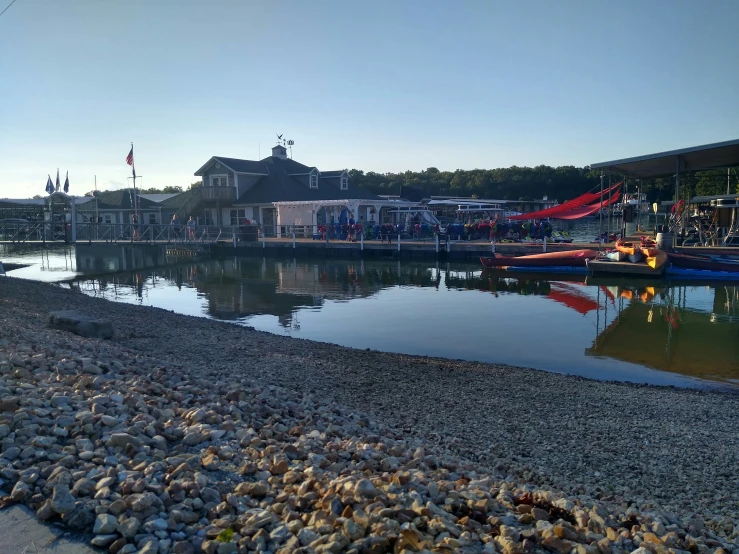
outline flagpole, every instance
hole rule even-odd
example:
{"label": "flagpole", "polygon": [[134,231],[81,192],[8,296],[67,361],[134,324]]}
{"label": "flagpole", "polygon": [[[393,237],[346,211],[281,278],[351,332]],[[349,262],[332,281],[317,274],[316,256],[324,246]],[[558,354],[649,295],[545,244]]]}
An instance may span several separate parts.
{"label": "flagpole", "polygon": [[137,197],[136,190],[136,182],[135,163],[135,159],[133,143],[131,141],[132,164],[133,181],[134,197],[134,212],[137,216],[136,218],[138,221],[138,204],[136,201]]}

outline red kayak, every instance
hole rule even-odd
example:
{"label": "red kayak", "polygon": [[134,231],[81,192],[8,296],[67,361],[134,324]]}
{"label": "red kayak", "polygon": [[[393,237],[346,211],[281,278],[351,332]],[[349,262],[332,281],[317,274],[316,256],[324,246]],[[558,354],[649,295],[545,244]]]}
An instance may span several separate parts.
{"label": "red kayak", "polygon": [[493,257],[481,257],[480,260],[483,266],[488,268],[495,267],[513,266],[520,267],[553,267],[557,266],[580,267],[585,266],[587,260],[591,260],[597,257],[598,251],[586,249],[582,250],[565,251],[521,256],[506,256],[494,253]]}
{"label": "red kayak", "polygon": [[675,267],[679,268],[731,272],[739,272],[739,260],[735,261],[728,258],[724,260],[715,258],[679,253],[667,253],[670,263]]}

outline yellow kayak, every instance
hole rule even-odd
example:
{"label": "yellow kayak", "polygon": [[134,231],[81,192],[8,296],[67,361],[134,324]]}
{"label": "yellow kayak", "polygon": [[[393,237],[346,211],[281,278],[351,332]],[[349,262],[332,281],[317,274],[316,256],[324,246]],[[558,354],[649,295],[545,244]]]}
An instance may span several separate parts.
{"label": "yellow kayak", "polygon": [[668,258],[666,254],[662,251],[654,252],[654,256],[648,256],[645,258],[646,262],[651,268],[656,269],[660,268],[666,262]]}

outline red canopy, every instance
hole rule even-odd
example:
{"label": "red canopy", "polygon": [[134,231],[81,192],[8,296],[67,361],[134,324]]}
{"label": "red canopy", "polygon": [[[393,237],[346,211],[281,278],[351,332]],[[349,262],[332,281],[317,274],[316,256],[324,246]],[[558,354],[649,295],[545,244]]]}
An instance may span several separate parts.
{"label": "red canopy", "polygon": [[594,205],[590,205],[579,208],[557,215],[551,217],[558,219],[571,220],[577,219],[591,215],[599,211],[601,208],[609,206],[619,201],[620,197],[620,190],[617,190],[615,194],[609,199],[607,199]]}
{"label": "red canopy", "polygon": [[[555,206],[546,209],[514,216],[507,218],[510,220],[521,220],[542,219],[550,217],[554,217],[558,214],[579,208],[600,199],[602,193],[597,192],[593,193],[586,193],[576,198]],[[604,196],[608,194],[615,189],[620,186],[620,182],[603,191]]]}

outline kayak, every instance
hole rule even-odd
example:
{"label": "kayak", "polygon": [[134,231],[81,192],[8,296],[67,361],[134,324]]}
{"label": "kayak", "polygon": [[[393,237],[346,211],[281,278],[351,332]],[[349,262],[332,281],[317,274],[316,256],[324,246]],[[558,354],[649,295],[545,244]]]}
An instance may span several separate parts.
{"label": "kayak", "polygon": [[713,271],[728,272],[739,272],[739,261],[734,261],[730,259],[719,259],[679,253],[668,253],[667,255],[672,266],[678,268]]}
{"label": "kayak", "polygon": [[626,254],[622,252],[618,251],[614,251],[606,253],[606,257],[608,260],[615,261],[622,261],[626,258]]}
{"label": "kayak", "polygon": [[633,256],[640,251],[641,245],[630,242],[626,242],[620,239],[616,242],[615,247],[618,251],[623,253],[629,256]]}
{"label": "kayak", "polygon": [[667,268],[666,273],[668,277],[686,278],[711,281],[709,280],[735,280],[739,279],[739,271],[717,271],[683,268],[671,266]]}
{"label": "kayak", "polygon": [[492,257],[481,257],[480,260],[484,267],[499,267],[504,266],[527,267],[546,267],[559,266],[582,267],[586,265],[586,261],[597,258],[598,252],[594,250],[585,249],[583,250],[578,250],[546,253],[522,256],[507,256],[496,254]]}
{"label": "kayak", "polygon": [[[667,262],[668,258],[667,254],[657,249],[642,248],[642,253],[645,257],[647,265],[648,265],[654,269],[658,269]],[[654,251],[651,255],[647,252],[652,250]]]}

